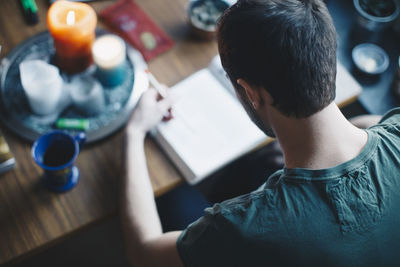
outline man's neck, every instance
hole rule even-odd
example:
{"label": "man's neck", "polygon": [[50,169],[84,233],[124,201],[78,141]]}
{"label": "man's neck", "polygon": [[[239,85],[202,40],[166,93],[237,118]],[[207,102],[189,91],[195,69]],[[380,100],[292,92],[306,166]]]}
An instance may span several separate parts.
{"label": "man's neck", "polygon": [[329,168],[340,164],[350,160],[357,156],[366,144],[368,137],[366,132],[357,128],[347,121],[334,102],[319,112],[307,118],[301,119],[289,118],[282,115],[276,111],[271,112],[270,120],[271,124],[284,152],[285,160],[285,164],[287,168],[296,168],[319,169]]}

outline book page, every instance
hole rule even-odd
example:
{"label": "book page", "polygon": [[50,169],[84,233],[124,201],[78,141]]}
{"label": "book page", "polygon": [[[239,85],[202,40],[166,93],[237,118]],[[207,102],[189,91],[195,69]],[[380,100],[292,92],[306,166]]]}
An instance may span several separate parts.
{"label": "book page", "polygon": [[221,63],[220,57],[221,56],[217,55],[212,60],[208,67],[211,72],[220,83],[225,87],[228,92],[232,94],[232,96],[236,98],[235,90],[234,90],[233,86],[224,69]]}
{"label": "book page", "polygon": [[158,131],[174,150],[174,151],[185,163],[197,177],[202,177],[211,173],[236,158],[250,150],[267,138],[251,121],[240,104],[216,79],[208,69],[203,69],[184,80],[171,88],[171,92],[177,96],[177,101],[173,107],[173,111],[174,119],[159,126]]}
{"label": "book page", "polygon": [[354,97],[358,96],[362,92],[362,88],[360,85],[353,77],[338,60],[337,68],[336,85],[336,95],[335,102],[339,105],[345,102]]}

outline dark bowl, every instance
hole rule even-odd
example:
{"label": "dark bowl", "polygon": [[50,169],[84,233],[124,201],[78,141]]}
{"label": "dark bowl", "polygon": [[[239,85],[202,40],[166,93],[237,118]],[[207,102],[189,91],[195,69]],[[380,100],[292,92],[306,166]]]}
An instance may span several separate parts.
{"label": "dark bowl", "polygon": [[188,12],[188,21],[194,34],[200,38],[205,39],[213,39],[216,35],[217,24],[219,18],[223,13],[230,5],[229,3],[223,0],[196,0],[189,3],[187,14]]}
{"label": "dark bowl", "polygon": [[352,57],[353,61],[359,70],[367,74],[372,75],[377,75],[382,73],[386,71],[389,65],[389,58],[386,52],[380,47],[374,44],[370,43],[362,43],[353,48],[352,53]]}

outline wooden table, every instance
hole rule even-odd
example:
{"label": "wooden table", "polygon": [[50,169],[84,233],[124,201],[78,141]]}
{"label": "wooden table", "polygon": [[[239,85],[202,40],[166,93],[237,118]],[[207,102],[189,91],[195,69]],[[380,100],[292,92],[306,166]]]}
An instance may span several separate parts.
{"label": "wooden table", "polygon": [[[122,162],[123,130],[98,143],[85,147],[76,161],[81,173],[81,179],[77,187],[64,194],[49,193],[40,183],[41,170],[32,160],[30,154],[31,144],[17,137],[2,126],[0,126],[18,163],[13,170],[0,176],[0,264],[13,262],[56,243],[71,234],[112,215],[118,214],[118,187],[122,174]],[[148,67],[160,81],[170,86],[199,69],[206,67],[213,56],[217,54],[216,41],[200,41],[192,37],[186,21],[185,12],[186,0],[165,1],[161,0],[135,0],[175,42],[173,49],[151,61]],[[34,26],[26,26],[18,1],[2,1],[0,9],[0,43],[2,47],[1,58],[26,39],[47,29],[46,24],[47,0],[36,0],[39,8],[40,23]],[[180,183],[183,179],[151,139],[147,139],[145,147],[151,179],[156,196],[163,194]],[[91,4],[97,12],[115,2],[113,1],[99,1]],[[106,28],[100,20],[99,26]]]}

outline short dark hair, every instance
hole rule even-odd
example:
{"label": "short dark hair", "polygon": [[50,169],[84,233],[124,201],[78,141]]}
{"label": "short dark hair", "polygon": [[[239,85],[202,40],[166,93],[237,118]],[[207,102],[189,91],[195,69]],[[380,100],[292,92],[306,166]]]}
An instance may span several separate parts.
{"label": "short dark hair", "polygon": [[283,115],[301,118],[307,117],[321,110],[333,101],[335,97],[336,59],[337,35],[330,15],[322,0],[240,0],[234,5],[228,9],[220,19],[218,30],[218,43],[222,64],[227,73],[237,90],[242,90],[235,80],[242,78],[251,85],[265,88],[275,100],[273,104]]}

